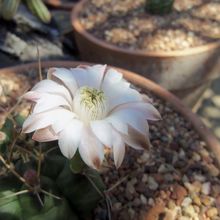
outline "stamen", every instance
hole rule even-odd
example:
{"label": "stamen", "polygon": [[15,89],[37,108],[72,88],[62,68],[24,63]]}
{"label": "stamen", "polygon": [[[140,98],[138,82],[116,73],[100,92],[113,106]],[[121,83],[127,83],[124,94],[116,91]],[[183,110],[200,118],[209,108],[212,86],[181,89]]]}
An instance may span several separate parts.
{"label": "stamen", "polygon": [[104,118],[106,114],[107,110],[107,105],[106,98],[103,91],[92,88],[86,87],[81,87],[77,92],[74,98],[74,109],[76,113],[77,113],[81,120],[88,122],[88,121],[97,120]]}

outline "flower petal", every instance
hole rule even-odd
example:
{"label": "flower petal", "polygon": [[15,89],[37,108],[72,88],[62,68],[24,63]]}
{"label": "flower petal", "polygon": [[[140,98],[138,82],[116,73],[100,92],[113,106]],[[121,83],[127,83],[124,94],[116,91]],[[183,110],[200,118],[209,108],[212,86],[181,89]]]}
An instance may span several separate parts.
{"label": "flower petal", "polygon": [[96,120],[98,121],[94,121],[90,122],[90,125],[92,130],[95,135],[105,146],[110,147],[112,146],[112,128],[110,124],[106,121],[102,120]]}
{"label": "flower petal", "polygon": [[73,96],[78,88],[76,81],[73,74],[71,73],[73,72],[68,69],[64,68],[50,68],[48,71],[48,79],[51,79],[55,81],[61,81],[70,91]]}
{"label": "flower petal", "polygon": [[104,119],[107,121],[110,123],[111,123],[111,124],[115,129],[124,134],[128,134],[128,128],[127,123],[126,123],[121,120],[119,115],[115,114],[115,115],[113,114]]}
{"label": "flower petal", "polygon": [[[136,129],[138,131],[142,133],[142,134],[146,134],[147,130],[147,120],[145,120],[144,114],[142,112],[132,109],[122,109],[117,111],[116,111],[111,114],[111,117],[118,118],[121,122],[122,123],[129,125]],[[118,130],[117,127],[116,129]]]}
{"label": "flower petal", "polygon": [[32,91],[35,91],[43,93],[47,93],[59,95],[66,99],[67,99],[68,102],[71,103],[72,99],[69,92],[64,86],[60,85],[56,82],[46,79],[48,80],[43,80],[37,83],[32,89]]}
{"label": "flower petal", "polygon": [[112,114],[113,114],[118,111],[126,111],[130,109],[131,110],[136,110],[138,115],[138,111],[139,112],[143,114],[145,119],[154,121],[161,120],[161,116],[157,109],[151,104],[150,103],[142,102],[130,102],[128,103],[124,103],[117,106],[109,113]]}
{"label": "flower petal", "polygon": [[67,101],[67,100],[62,97],[62,96],[45,93],[42,93],[34,91],[30,91],[23,95],[23,98],[36,102],[36,105],[34,106],[33,113],[39,113],[53,108],[61,106],[65,106],[69,108],[70,111],[71,109],[71,107]]}
{"label": "flower petal", "polygon": [[106,71],[106,67],[108,66],[104,65],[92,65],[94,66],[89,66],[86,68],[88,76],[88,86],[92,87],[93,88],[100,89],[101,83],[103,79],[105,71]]}
{"label": "flower petal", "polygon": [[66,128],[59,133],[59,138],[58,143],[61,151],[63,155],[69,159],[71,159],[74,155],[80,143],[81,138],[81,134],[83,126],[83,124],[81,121],[77,120],[72,120],[66,127]]}
{"label": "flower petal", "polygon": [[112,135],[113,133],[113,155],[116,168],[119,168],[121,165],[124,158],[125,152],[125,144],[120,134],[117,132],[113,130]]}
{"label": "flower petal", "polygon": [[54,124],[55,122],[64,120],[64,118],[68,118],[69,120],[75,117],[76,116],[74,113],[62,108],[58,108],[51,110],[36,114],[31,114],[25,121],[23,125],[23,129],[22,132],[27,133],[29,133],[35,130],[42,129]]}
{"label": "flower petal", "polygon": [[151,145],[149,139],[149,130],[148,128],[147,135],[144,135],[136,130],[130,126],[128,126],[128,135],[121,134],[123,139],[126,144],[134,148],[135,149],[139,150],[144,148],[148,150]]}
{"label": "flower petal", "polygon": [[104,77],[103,84],[102,83],[103,87],[107,86],[111,84],[115,84],[121,81],[123,77],[123,75],[115,69],[111,68],[108,68]]}
{"label": "flower petal", "polygon": [[130,89],[130,84],[124,80],[121,80],[119,83],[115,84],[111,84],[111,86],[107,87],[102,86],[102,88],[104,92],[107,97],[109,104],[109,109],[111,110],[116,106],[124,103],[133,102],[137,102],[142,101],[142,97],[140,93],[137,91],[131,88]]}
{"label": "flower petal", "polygon": [[58,139],[58,135],[56,135],[52,128],[50,126],[42,129],[40,129],[36,131],[35,132],[32,137],[33,140],[40,142],[44,142],[53,141]]}
{"label": "flower petal", "polygon": [[90,127],[84,127],[82,134],[81,140],[79,148],[79,152],[84,162],[89,166],[95,169],[99,169],[104,158],[104,151],[103,146],[100,141],[96,138],[92,131]]}

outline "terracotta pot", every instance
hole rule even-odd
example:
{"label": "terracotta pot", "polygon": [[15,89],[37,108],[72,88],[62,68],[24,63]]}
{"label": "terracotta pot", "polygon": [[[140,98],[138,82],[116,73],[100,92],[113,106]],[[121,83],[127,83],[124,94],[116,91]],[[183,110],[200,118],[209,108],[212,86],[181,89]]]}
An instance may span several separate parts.
{"label": "terracotta pot", "polygon": [[[175,96],[168,91],[152,81],[144,77],[129,71],[123,69],[117,68],[123,75],[127,80],[136,85],[144,90],[150,91],[157,96],[168,103],[188,121],[190,122],[195,130],[200,136],[203,141],[206,142],[208,148],[213,152],[216,157],[216,160],[220,167],[220,144],[216,137],[212,134],[210,130],[205,126],[199,117],[195,114],[187,107]],[[33,68],[38,68],[38,63],[31,63],[29,64],[20,65],[8,68],[0,69],[0,79],[2,73],[10,74],[26,72]],[[43,68],[56,67],[64,67],[68,68],[77,66],[83,62],[67,61],[45,61],[41,63]],[[85,64],[87,63],[82,63]],[[20,95],[22,94],[17,94]]]}
{"label": "terracotta pot", "polygon": [[78,18],[87,0],[83,0],[75,6],[72,12],[72,24],[75,34],[75,39],[82,59],[88,61],[93,62],[104,63],[128,69],[138,73],[156,82],[180,97],[184,102],[190,106],[194,105],[195,101],[201,94],[200,90],[202,91],[201,87],[206,87],[209,80],[219,73],[220,63],[220,41],[193,48],[180,51],[164,52],[150,52],[139,50],[134,51],[127,49],[123,49],[99,39],[88,33],[80,23]]}
{"label": "terracotta pot", "polygon": [[71,2],[73,3],[69,2],[65,2],[64,0],[64,2],[61,0],[44,0],[46,4],[47,4],[55,8],[67,10],[73,10],[71,9],[75,6],[76,2]]}

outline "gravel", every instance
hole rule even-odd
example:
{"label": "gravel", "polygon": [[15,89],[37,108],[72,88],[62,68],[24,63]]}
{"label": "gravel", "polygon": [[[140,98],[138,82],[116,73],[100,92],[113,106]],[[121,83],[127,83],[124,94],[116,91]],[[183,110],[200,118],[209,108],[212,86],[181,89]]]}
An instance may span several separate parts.
{"label": "gravel", "polygon": [[[126,155],[121,167],[116,171],[111,154],[107,157],[108,168],[103,169],[102,175],[107,188],[110,189],[107,193],[112,203],[111,218],[117,220],[141,219],[150,220],[183,220],[196,219],[194,220],[206,219],[215,220],[220,219],[220,186],[219,171],[213,153],[208,150],[206,145],[200,138],[189,122],[188,122],[172,108],[169,104],[150,94],[154,104],[161,113],[163,120],[159,122],[150,123],[150,136],[152,148],[148,150],[138,151],[128,147],[126,150]],[[107,219],[107,211],[105,201],[102,201],[94,212],[94,220]]]}
{"label": "gravel", "polygon": [[199,46],[218,40],[220,36],[220,2],[217,0],[175,0],[173,12],[167,15],[161,16],[152,15],[146,12],[144,9],[145,0],[127,0],[123,1],[117,0],[91,0],[85,5],[80,15],[80,21],[87,31],[98,38],[122,48],[143,50],[148,51],[167,51],[183,50],[185,49]]}

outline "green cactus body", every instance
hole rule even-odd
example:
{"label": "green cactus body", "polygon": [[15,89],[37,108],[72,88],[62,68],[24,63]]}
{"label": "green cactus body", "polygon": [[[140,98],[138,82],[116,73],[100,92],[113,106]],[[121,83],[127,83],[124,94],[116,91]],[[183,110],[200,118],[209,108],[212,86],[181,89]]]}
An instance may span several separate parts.
{"label": "green cactus body", "polygon": [[146,10],[151,13],[153,14],[157,14],[161,15],[166,14],[170,12],[171,12],[173,6],[174,0],[146,0]]}
{"label": "green cactus body", "polygon": [[1,3],[1,13],[2,17],[6,20],[11,20],[14,16],[15,15],[17,10],[20,3],[20,0],[3,0]]}
{"label": "green cactus body", "polygon": [[51,19],[51,14],[45,5],[42,1],[43,0],[27,0],[25,1],[28,7],[32,12],[34,14],[43,22],[46,23],[50,23]]}

